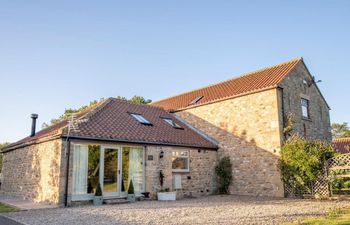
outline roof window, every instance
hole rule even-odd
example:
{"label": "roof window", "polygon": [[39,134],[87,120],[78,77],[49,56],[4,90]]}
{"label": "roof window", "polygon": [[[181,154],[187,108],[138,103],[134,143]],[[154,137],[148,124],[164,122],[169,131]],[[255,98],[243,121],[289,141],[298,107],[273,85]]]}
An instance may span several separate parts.
{"label": "roof window", "polygon": [[130,113],[130,115],[140,123],[146,125],[152,125],[152,123],[146,119],[140,114],[136,113]]}
{"label": "roof window", "polygon": [[197,96],[196,98],[191,101],[189,105],[191,105],[196,104],[199,100],[203,98],[203,96]]}
{"label": "roof window", "polygon": [[162,118],[163,120],[174,128],[179,129],[185,129],[182,127],[171,119],[169,118]]}

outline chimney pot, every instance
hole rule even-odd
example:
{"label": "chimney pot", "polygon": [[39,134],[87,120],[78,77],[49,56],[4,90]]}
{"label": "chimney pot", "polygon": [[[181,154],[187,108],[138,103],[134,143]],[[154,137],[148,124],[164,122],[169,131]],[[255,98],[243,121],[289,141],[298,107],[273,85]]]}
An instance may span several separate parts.
{"label": "chimney pot", "polygon": [[30,137],[31,137],[35,136],[36,130],[36,119],[38,118],[38,114],[31,114],[32,121],[32,125]]}

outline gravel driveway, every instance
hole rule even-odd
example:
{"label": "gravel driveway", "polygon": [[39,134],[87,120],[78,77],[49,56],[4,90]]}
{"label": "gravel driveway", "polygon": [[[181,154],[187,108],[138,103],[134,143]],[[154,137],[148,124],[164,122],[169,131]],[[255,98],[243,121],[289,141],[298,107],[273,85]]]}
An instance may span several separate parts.
{"label": "gravel driveway", "polygon": [[6,216],[23,223],[32,225],[37,224],[65,225],[72,224],[76,225],[117,224],[278,224],[282,222],[294,220],[298,218],[319,215],[323,215],[326,211],[340,207],[350,206],[350,203],[345,201],[327,201],[299,200],[276,198],[261,198],[241,196],[210,196],[196,199],[188,199],[171,202],[145,201],[129,204],[118,205],[88,206],[65,208],[26,211],[11,213],[7,213]]}

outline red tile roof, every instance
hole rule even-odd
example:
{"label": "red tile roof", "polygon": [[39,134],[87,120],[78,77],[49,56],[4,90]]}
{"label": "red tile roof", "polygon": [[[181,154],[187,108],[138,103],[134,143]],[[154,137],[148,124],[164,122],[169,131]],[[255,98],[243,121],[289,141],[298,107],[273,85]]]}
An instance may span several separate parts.
{"label": "red tile roof", "polygon": [[[204,148],[217,149],[217,145],[190,128],[171,114],[160,107],[133,103],[126,101],[113,98],[109,98],[101,104],[79,114],[77,118],[82,121],[79,125],[79,129],[77,132],[71,131],[69,137],[80,139],[101,140],[149,144],[154,144],[182,146]],[[66,138],[68,131],[66,120],[39,132],[33,137],[26,138],[4,149],[18,148],[18,145],[31,143],[43,138],[56,135]],[[136,113],[141,114],[145,118],[152,123],[152,126],[141,124],[132,117],[129,113]],[[161,118],[170,118],[179,125],[184,129],[175,129]]]}
{"label": "red tile roof", "polygon": [[[179,110],[194,106],[213,102],[224,99],[247,94],[276,87],[295,65],[300,62],[303,58],[298,58],[272,66],[245,74],[238,77],[214,84],[201,88],[156,101],[151,103],[153,105],[162,107],[167,110]],[[195,98],[203,96],[197,103],[190,104]]]}
{"label": "red tile roof", "polygon": [[346,137],[348,138],[342,138],[334,139],[332,142],[333,147],[335,148],[337,152],[344,153],[350,153],[350,137]]}
{"label": "red tile roof", "polygon": [[[47,128],[41,130],[34,135],[36,136],[31,137],[29,136],[7,146],[3,149],[1,150],[3,151],[7,149],[17,148],[19,146],[34,143],[39,140],[41,140],[47,138],[51,138],[55,136],[60,136],[61,134],[62,129],[67,126],[68,122],[69,121],[65,119]],[[105,104],[106,100],[104,100],[95,105],[91,106],[75,115],[79,118],[80,118],[88,114],[93,112]]]}

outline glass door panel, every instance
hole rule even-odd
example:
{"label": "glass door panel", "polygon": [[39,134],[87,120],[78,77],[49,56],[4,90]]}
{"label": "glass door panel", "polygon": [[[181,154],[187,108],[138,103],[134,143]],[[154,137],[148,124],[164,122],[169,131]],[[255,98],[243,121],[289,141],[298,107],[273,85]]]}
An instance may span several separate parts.
{"label": "glass door panel", "polygon": [[132,180],[135,192],[135,193],[140,194],[143,190],[143,148],[141,147],[122,147],[122,191],[125,195],[128,190],[130,182],[130,180]]}
{"label": "glass door panel", "polygon": [[143,190],[143,149],[139,147],[133,147],[130,149],[129,160],[129,180],[132,179],[133,181],[134,188],[135,192],[136,193],[140,194]]}
{"label": "glass door panel", "polygon": [[100,146],[98,145],[88,145],[88,179],[87,184],[88,182],[87,193],[90,194],[94,194],[96,190],[99,180],[100,160]]}
{"label": "glass door panel", "polygon": [[119,160],[118,153],[118,149],[110,148],[105,148],[104,151],[104,167],[103,188],[103,193],[106,193],[106,195],[118,195],[118,172],[119,174],[118,165],[118,158]]}
{"label": "glass door panel", "polygon": [[121,191],[124,193],[126,193],[128,191],[129,185],[129,159],[130,147],[123,147],[122,150],[122,187]]}

